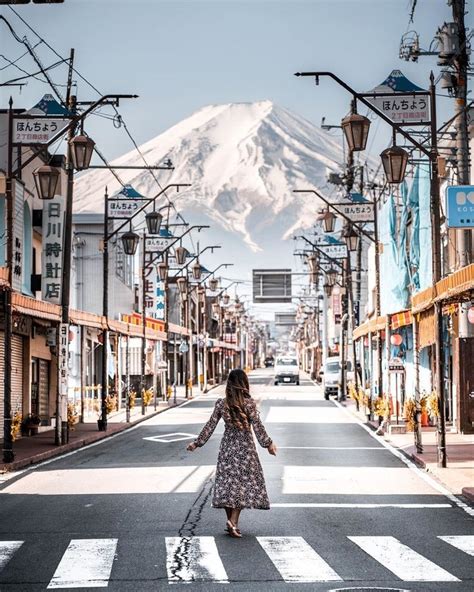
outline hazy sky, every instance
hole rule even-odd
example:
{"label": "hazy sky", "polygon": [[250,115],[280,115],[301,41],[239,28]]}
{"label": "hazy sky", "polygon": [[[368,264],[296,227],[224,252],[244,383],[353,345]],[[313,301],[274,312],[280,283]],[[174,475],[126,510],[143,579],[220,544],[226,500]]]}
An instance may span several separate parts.
{"label": "hazy sky", "polygon": [[[446,0],[418,0],[413,24],[408,23],[412,0],[65,0],[64,4],[16,6],[16,10],[61,56],[67,56],[71,47],[75,48],[77,69],[104,94],[110,92],[139,94],[139,99],[124,102],[120,109],[130,130],[140,144],[206,104],[269,99],[298,113],[318,124],[324,115],[329,123],[338,123],[348,109],[349,96],[327,79],[317,88],[311,79],[296,79],[292,74],[299,70],[329,69],[337,73],[358,90],[367,90],[380,83],[393,68],[399,68],[419,86],[426,86],[430,69],[440,72],[433,57],[422,58],[418,64],[399,61],[398,54],[401,35],[412,28],[418,30],[423,48],[428,47],[439,25],[451,17]],[[123,129],[115,129],[111,120],[91,117],[86,128],[109,160],[133,147]],[[22,75],[14,66],[7,67],[4,56],[14,61],[24,53],[24,47],[14,41],[2,22],[0,67],[3,81]],[[5,108],[9,94],[13,94],[16,106],[29,107],[49,88],[44,83],[31,79],[21,93],[16,89],[2,89],[1,102]],[[39,41],[7,6],[0,10],[22,38],[25,34],[33,45]],[[97,94],[76,75],[78,100],[96,99]],[[382,126],[377,131],[373,125],[372,148],[376,153],[384,147],[387,137]],[[58,59],[43,43],[35,49],[46,67]],[[58,67],[50,72],[56,82],[65,84],[66,68]],[[29,72],[37,70],[30,57],[25,57],[17,64]],[[453,101],[441,99],[441,114],[450,114]]]}

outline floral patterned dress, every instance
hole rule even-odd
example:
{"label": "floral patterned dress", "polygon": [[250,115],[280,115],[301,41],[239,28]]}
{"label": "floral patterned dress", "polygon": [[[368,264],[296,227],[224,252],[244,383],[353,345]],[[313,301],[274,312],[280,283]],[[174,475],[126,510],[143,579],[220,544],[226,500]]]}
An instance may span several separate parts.
{"label": "floral patterned dress", "polygon": [[[270,509],[263,472],[260,462],[251,430],[239,430],[223,417],[225,400],[221,398],[216,401],[214,410],[211,417],[204,427],[194,443],[200,447],[204,445],[213,433],[222,416],[225,422],[225,429],[220,446],[217,465],[212,506],[216,508],[235,508]],[[245,402],[247,416],[259,443],[263,448],[268,448],[273,441],[267,434],[261,421],[254,399],[248,398]]]}

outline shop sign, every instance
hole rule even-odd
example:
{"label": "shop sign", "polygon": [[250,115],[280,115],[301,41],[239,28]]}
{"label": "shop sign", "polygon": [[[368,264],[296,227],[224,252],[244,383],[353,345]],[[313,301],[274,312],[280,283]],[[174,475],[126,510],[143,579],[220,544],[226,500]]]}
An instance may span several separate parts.
{"label": "shop sign", "polygon": [[[145,308],[145,313],[146,317],[163,321],[165,320],[165,309],[166,305],[165,300],[165,284],[159,278],[156,265],[150,264],[146,264],[145,271],[144,285],[139,286],[141,290],[145,290],[144,298]],[[143,297],[141,301],[143,302]]]}
{"label": "shop sign", "polygon": [[399,357],[393,357],[395,358],[391,358],[388,362],[388,371],[394,373],[402,373],[406,370],[405,369],[403,362]]}
{"label": "shop sign", "polygon": [[66,397],[68,393],[67,389],[68,385],[68,366],[69,344],[69,323],[59,323],[58,346],[58,358],[59,380],[59,394]]}
{"label": "shop sign", "polygon": [[30,116],[20,117],[13,118],[13,144],[48,144],[59,132],[67,127],[69,122],[64,119],[45,117],[34,117]]}
{"label": "shop sign", "polygon": [[354,222],[374,222],[374,203],[337,203],[333,204],[339,213]]}
{"label": "shop sign", "polygon": [[448,186],[446,190],[446,200],[447,226],[451,228],[474,228],[474,186]]}
{"label": "shop sign", "polygon": [[23,243],[24,221],[24,188],[22,184],[15,181],[14,194],[13,230],[13,257],[12,280],[12,285],[13,289],[19,292],[22,292],[23,284]]}
{"label": "shop sign", "polygon": [[187,342],[184,341],[180,343],[179,349],[180,353],[186,353],[189,351],[189,347],[187,343]]}
{"label": "shop sign", "polygon": [[60,304],[63,272],[64,223],[65,201],[62,196],[55,196],[55,198],[44,202],[43,213],[43,239],[42,262],[42,297],[44,301]]}

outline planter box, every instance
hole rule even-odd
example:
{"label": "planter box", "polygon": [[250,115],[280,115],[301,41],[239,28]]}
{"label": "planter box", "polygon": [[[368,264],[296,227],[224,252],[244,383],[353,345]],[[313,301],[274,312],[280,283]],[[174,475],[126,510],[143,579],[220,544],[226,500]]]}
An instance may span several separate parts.
{"label": "planter box", "polygon": [[405,434],[407,430],[406,429],[406,425],[404,424],[392,424],[389,426],[389,430],[388,430],[390,434]]}

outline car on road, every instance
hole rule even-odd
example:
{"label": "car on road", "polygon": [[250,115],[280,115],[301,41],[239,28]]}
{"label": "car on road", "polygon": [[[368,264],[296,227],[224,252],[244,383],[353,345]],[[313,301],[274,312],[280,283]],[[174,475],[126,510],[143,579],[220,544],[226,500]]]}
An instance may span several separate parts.
{"label": "car on road", "polygon": [[281,356],[276,358],[274,376],[274,384],[277,385],[281,383],[293,383],[300,385],[299,366],[297,358],[293,356]]}
{"label": "car on road", "polygon": [[266,368],[269,367],[274,367],[275,363],[275,360],[273,356],[267,356],[264,361],[264,365]]}
{"label": "car on road", "polygon": [[[338,395],[341,372],[341,362],[339,357],[328,357],[321,371],[324,394],[325,399],[328,400],[331,395],[337,396]],[[350,361],[346,361],[347,377],[347,381],[350,381],[354,379],[354,374],[352,370],[352,365]]]}

